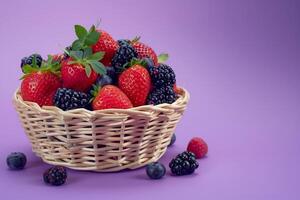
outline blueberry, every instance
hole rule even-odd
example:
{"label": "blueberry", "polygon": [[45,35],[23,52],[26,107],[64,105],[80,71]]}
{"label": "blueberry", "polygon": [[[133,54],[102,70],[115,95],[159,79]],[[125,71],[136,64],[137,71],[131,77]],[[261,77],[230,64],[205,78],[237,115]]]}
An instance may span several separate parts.
{"label": "blueberry", "polygon": [[147,57],[142,59],[145,63],[147,68],[154,67],[154,63],[153,60]]}
{"label": "blueberry", "polygon": [[101,87],[105,85],[109,85],[113,84],[113,81],[111,77],[107,75],[104,75],[100,76],[97,80],[97,85],[101,86]]}
{"label": "blueberry", "polygon": [[164,165],[160,163],[156,162],[148,164],[146,168],[146,172],[149,178],[154,179],[160,179],[165,175],[166,171],[166,169]]}
{"label": "blueberry", "polygon": [[115,70],[114,67],[109,67],[111,66],[107,67],[106,68],[106,75],[110,77],[114,83],[115,81],[116,83],[117,77],[117,75]]}
{"label": "blueberry", "polygon": [[15,170],[20,170],[24,168],[26,164],[27,160],[25,154],[24,154],[20,152],[16,152],[9,154],[6,161],[7,161],[7,164],[10,169]]}
{"label": "blueberry", "polygon": [[176,141],[176,137],[175,132],[172,136],[170,143],[168,146],[168,147],[172,146],[175,142]]}

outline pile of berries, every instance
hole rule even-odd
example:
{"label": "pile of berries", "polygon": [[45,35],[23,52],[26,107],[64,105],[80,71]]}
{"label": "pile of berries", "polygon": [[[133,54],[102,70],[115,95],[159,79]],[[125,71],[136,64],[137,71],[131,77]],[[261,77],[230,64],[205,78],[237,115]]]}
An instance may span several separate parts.
{"label": "pile of berries", "polygon": [[162,54],[158,56],[152,48],[144,43],[140,42],[140,38],[116,40],[108,33],[93,26],[88,30],[80,25],[75,25],[75,31],[77,38],[71,45],[65,48],[65,52],[55,55],[49,55],[47,59],[43,60],[42,56],[36,53],[22,59],[21,62],[21,67],[24,74],[22,78],[21,93],[23,100],[34,102],[41,106],[55,106],[63,110],[70,110],[79,108],[83,108],[93,110],[98,110],[114,108],[125,109],[145,105],[156,105],[166,103],[171,104],[177,100],[178,94],[175,86],[176,80],[174,70],[169,66],[162,63],[167,60],[168,54]]}
{"label": "pile of berries", "polygon": [[[192,174],[199,166],[199,165],[196,159],[198,159],[202,158],[206,155],[208,151],[208,147],[206,143],[203,139],[198,137],[194,137],[189,142],[187,147],[187,151],[185,151],[179,154],[174,158],[173,158],[169,164],[169,167],[172,174],[176,176],[180,176]],[[161,179],[166,173],[166,169],[164,165],[162,163],[154,162],[155,163],[150,163],[146,168],[146,172],[149,178],[154,179]],[[174,135],[173,133],[172,139],[169,146],[171,146],[175,143],[176,139],[175,133]]]}
{"label": "pile of berries", "polygon": [[[173,175],[177,176],[188,175],[193,173],[197,169],[199,165],[196,159],[202,158],[206,155],[208,151],[208,147],[205,141],[198,137],[194,137],[189,143],[187,147],[187,151],[179,154],[174,158],[173,158],[169,164],[170,170]],[[59,186],[65,184],[67,177],[67,171],[65,167],[57,166],[53,166],[45,171],[43,174],[43,179],[46,184],[55,186]],[[24,169],[27,162],[27,159],[24,153],[19,152],[15,152],[8,155],[6,161],[8,167],[12,170],[20,170]],[[158,162],[154,162],[147,165],[146,169],[146,173],[150,179],[160,179],[164,177],[166,173],[166,169],[164,165]],[[175,142],[177,137],[173,133],[172,139],[169,146],[172,146]]]}

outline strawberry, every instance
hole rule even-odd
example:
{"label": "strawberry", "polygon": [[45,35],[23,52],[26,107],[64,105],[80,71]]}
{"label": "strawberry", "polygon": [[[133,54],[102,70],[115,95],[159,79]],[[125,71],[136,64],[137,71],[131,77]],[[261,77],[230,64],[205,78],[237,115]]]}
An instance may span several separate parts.
{"label": "strawberry", "polygon": [[21,85],[21,95],[23,100],[37,103],[40,106],[53,106],[53,98],[56,91],[61,85],[61,81],[58,75],[59,71],[59,63],[54,61],[50,55],[46,63],[43,62],[40,68],[34,63],[32,66],[28,65],[22,66],[25,74],[22,78],[23,78]]}
{"label": "strawberry", "polygon": [[207,153],[208,151],[208,147],[206,143],[203,139],[198,137],[195,137],[191,139],[188,145],[187,150],[188,151],[194,153],[197,159],[204,157]]}
{"label": "strawberry", "polygon": [[138,58],[142,59],[147,57],[151,59],[156,67],[158,63],[158,59],[156,54],[154,50],[149,46],[143,43],[139,42],[139,37],[136,38],[131,41],[131,43],[132,45],[137,52],[138,54]]}
{"label": "strawberry", "polygon": [[149,73],[145,67],[144,67],[142,62],[136,61],[134,58],[130,64],[129,63],[129,68],[124,70],[120,75],[118,79],[118,85],[121,90],[126,94],[131,101],[134,107],[138,106],[145,105],[151,86],[151,79]]}
{"label": "strawberry", "polygon": [[93,54],[91,46],[97,43],[100,37],[100,33],[96,32],[95,26],[92,26],[88,32],[84,27],[79,25],[75,25],[75,31],[78,38],[72,44],[72,45],[69,49],[64,51],[70,57],[61,62],[61,71],[63,86],[64,87],[83,92],[86,92],[98,78],[98,74],[105,74],[106,72],[105,68],[103,64],[98,61],[104,57],[104,52],[98,52]]}
{"label": "strawberry", "polygon": [[93,84],[97,79],[98,77],[97,73],[93,70],[91,70],[91,72],[89,76],[87,74],[84,65],[78,63],[70,64],[72,60],[74,59],[70,58],[62,62],[61,67],[61,71],[63,83],[63,87],[72,89],[83,92],[87,91]]}
{"label": "strawberry", "polygon": [[102,59],[102,63],[106,66],[110,66],[111,64],[112,59],[115,54],[117,50],[119,45],[118,44],[108,33],[102,30],[96,30],[100,33],[100,37],[96,44],[95,44],[92,46],[93,52],[98,52],[100,51],[105,52],[104,58]]}
{"label": "strawberry", "polygon": [[127,96],[118,88],[116,86],[110,85],[105,85],[105,86],[101,88],[96,88],[98,87],[94,86],[93,94],[95,97],[93,101],[92,102],[92,106],[93,110],[98,110],[114,108],[117,109],[124,109],[131,108],[133,107],[131,102]]}

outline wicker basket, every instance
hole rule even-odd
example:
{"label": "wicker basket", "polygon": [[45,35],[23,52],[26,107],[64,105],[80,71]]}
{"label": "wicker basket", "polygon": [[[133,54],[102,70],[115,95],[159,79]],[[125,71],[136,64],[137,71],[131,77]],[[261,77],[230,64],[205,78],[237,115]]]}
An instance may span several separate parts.
{"label": "wicker basket", "polygon": [[13,101],[27,135],[32,145],[33,151],[47,163],[57,165],[68,167],[73,169],[106,172],[119,171],[125,169],[132,169],[141,167],[151,162],[157,161],[165,152],[175,128],[185,109],[189,98],[188,92],[183,88],[180,97],[172,104],[163,104],[155,106],[150,105],[137,107],[125,110],[119,109],[112,109],[96,111],[91,111],[84,109],[78,109],[67,111],[63,111],[55,106],[44,106],[42,108],[35,103],[23,101],[18,90],[15,92]]}

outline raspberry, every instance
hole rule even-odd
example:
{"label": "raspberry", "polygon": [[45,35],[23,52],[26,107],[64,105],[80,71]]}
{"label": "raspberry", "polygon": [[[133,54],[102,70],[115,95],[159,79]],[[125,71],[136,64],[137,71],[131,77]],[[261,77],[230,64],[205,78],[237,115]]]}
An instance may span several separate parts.
{"label": "raspberry", "polygon": [[208,147],[206,143],[203,139],[198,137],[195,137],[191,139],[188,145],[187,150],[187,151],[192,152],[194,153],[197,159],[204,157],[207,153],[208,151]]}

